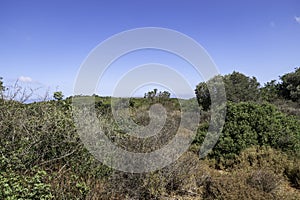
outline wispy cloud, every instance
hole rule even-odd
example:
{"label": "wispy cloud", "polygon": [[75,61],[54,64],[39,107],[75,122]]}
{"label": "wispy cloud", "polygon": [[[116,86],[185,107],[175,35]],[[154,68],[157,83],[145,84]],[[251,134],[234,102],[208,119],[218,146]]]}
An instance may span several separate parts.
{"label": "wispy cloud", "polygon": [[17,79],[20,81],[25,83],[29,83],[33,82],[33,81],[31,77],[21,76]]}
{"label": "wispy cloud", "polygon": [[295,16],[294,18],[296,21],[296,22],[300,24],[300,17],[299,16]]}

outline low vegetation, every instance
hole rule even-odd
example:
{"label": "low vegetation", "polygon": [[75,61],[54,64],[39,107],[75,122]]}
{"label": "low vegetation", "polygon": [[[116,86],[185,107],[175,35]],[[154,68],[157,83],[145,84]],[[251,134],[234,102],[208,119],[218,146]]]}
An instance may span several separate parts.
{"label": "low vegetation", "polygon": [[[222,76],[225,86],[227,99],[225,124],[221,136],[212,151],[203,159],[199,159],[199,149],[206,135],[210,119],[210,94],[205,83],[200,83],[196,88],[196,95],[201,112],[201,118],[196,136],[189,149],[177,161],[162,169],[149,173],[138,174],[121,172],[110,168],[97,161],[84,146],[77,132],[72,113],[72,96],[64,99],[62,92],[55,92],[53,100],[30,103],[21,103],[8,96],[10,89],[0,80],[0,199],[300,199],[300,70],[298,67],[295,71],[282,76],[280,82],[272,81],[263,86],[258,83],[255,77],[248,77],[238,72]],[[149,152],[161,147],[167,143],[179,129],[181,107],[178,100],[171,98],[168,92],[160,92],[155,89],[145,94],[145,98],[134,98],[128,99],[131,117],[137,124],[146,126],[150,123],[149,110],[150,106],[159,103],[163,105],[167,112],[167,118],[163,128],[157,137],[140,140],[128,136],[124,130],[113,120],[111,109],[112,98],[95,96],[95,109],[98,117],[105,122],[103,129],[108,137],[118,145],[130,151]],[[182,100],[182,106],[186,109],[196,109],[191,100]]]}

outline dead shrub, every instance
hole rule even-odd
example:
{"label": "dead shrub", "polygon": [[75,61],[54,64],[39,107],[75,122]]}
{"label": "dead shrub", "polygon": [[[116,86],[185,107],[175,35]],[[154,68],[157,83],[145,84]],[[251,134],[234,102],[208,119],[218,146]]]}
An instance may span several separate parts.
{"label": "dead shrub", "polygon": [[281,181],[281,180],[277,175],[272,172],[264,170],[259,170],[254,172],[247,178],[246,182],[251,186],[258,189],[259,190],[269,193],[273,191],[273,190],[277,188]]}

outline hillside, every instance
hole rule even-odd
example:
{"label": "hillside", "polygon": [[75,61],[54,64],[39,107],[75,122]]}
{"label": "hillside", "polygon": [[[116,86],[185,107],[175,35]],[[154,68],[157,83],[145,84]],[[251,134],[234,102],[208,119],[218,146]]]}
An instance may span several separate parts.
{"label": "hillside", "polygon": [[[271,81],[261,87],[255,77],[249,77],[239,72],[235,72],[221,77],[224,82],[227,97],[225,122],[221,134],[213,148],[205,158],[199,158],[199,152],[207,133],[212,115],[210,105],[210,93],[206,83],[199,83],[195,89],[196,99],[179,99],[171,98],[168,92],[149,91],[144,98],[120,98],[92,96],[93,104],[89,107],[83,104],[82,110],[93,110],[106,136],[118,146],[132,152],[151,152],[161,148],[168,144],[177,133],[183,141],[190,132],[180,126],[183,111],[199,111],[200,115],[195,136],[188,150],[175,162],[161,169],[147,173],[133,173],[118,171],[99,162],[84,144],[77,125],[74,121],[75,110],[74,104],[92,98],[88,96],[69,97],[64,100],[61,92],[55,93],[53,100],[25,104],[8,98],[9,88],[0,80],[0,177],[0,199],[300,199],[300,71],[297,67],[294,72],[282,75],[279,82]],[[151,125],[151,119],[156,117],[159,123],[163,114],[152,116],[148,109],[155,109],[154,105],[160,105],[165,109],[166,117],[162,128],[157,135],[138,139],[130,134],[133,129],[127,129],[115,121],[116,117],[111,109],[116,101],[119,106],[130,114],[130,119],[140,126]],[[160,114],[161,107],[157,107]]]}

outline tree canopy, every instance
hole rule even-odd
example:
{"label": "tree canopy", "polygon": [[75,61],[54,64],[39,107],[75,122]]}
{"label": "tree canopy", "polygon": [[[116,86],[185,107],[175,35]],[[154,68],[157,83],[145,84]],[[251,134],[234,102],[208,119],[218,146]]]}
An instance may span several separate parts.
{"label": "tree canopy", "polygon": [[[214,89],[219,87],[213,87],[215,81],[217,84],[218,82],[213,80],[221,77],[223,80],[226,93],[226,96],[227,100],[234,102],[256,101],[259,97],[259,87],[260,85],[255,77],[249,77],[241,73],[237,72],[234,71],[233,73],[223,76],[217,76],[208,81],[212,88],[211,90],[215,92],[219,92]],[[211,95],[208,88],[206,83],[204,82],[200,82],[196,87],[195,91],[198,102],[204,110],[208,110],[210,106],[211,102],[211,98],[210,100]]]}
{"label": "tree canopy", "polygon": [[300,68],[296,68],[295,71],[295,72],[288,73],[280,77],[281,81],[282,81],[279,85],[279,94],[286,99],[294,101],[300,101]]}
{"label": "tree canopy", "polygon": [[54,91],[53,97],[54,99],[59,101],[63,99],[64,95],[63,95],[62,91],[56,91],[55,93]]}
{"label": "tree canopy", "polygon": [[256,101],[258,99],[259,95],[259,88],[260,84],[259,83],[255,77],[249,77],[241,73],[233,71],[235,72],[232,73],[224,76],[224,81],[227,99],[233,102],[235,102]]}
{"label": "tree canopy", "polygon": [[151,90],[153,91],[148,91],[148,92],[144,94],[144,98],[152,99],[157,98],[166,99],[170,98],[170,94],[171,96],[170,92],[166,91],[161,92],[160,90],[158,93],[158,89],[154,88],[156,89]]}

